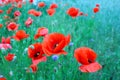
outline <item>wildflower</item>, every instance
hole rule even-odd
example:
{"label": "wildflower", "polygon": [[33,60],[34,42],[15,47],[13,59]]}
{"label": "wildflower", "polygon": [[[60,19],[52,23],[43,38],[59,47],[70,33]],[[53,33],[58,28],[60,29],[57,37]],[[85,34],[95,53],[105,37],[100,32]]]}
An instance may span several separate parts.
{"label": "wildflower", "polygon": [[62,49],[69,44],[70,40],[70,35],[66,36],[62,35],[64,34],[58,33],[52,33],[50,34],[49,34],[45,36],[42,44],[43,46],[43,50],[47,56],[50,56],[54,54],[58,55],[62,54],[66,55],[68,53]]}
{"label": "wildflower", "polygon": [[25,34],[27,33],[23,30],[18,30],[14,36],[12,36],[15,40],[20,41],[21,40],[29,37],[29,34]]}
{"label": "wildflower", "polygon": [[79,9],[72,7],[67,10],[67,14],[73,18],[77,17],[79,14]]}
{"label": "wildflower", "polygon": [[7,28],[9,31],[13,31],[17,30],[19,25],[14,22],[10,22],[7,26]]}
{"label": "wildflower", "polygon": [[38,28],[37,32],[34,37],[34,39],[38,39],[39,37],[44,36],[48,34],[48,29],[44,27],[40,27],[42,28]]}
{"label": "wildflower", "polygon": [[32,47],[30,46],[28,49],[28,57],[32,59],[33,64],[35,65],[39,64],[39,63],[47,60],[46,56],[43,55],[46,53],[43,52],[41,43],[36,43],[31,45],[34,46]]}
{"label": "wildflower", "polygon": [[20,16],[21,15],[20,11],[15,11],[14,14],[15,18],[17,16]]}
{"label": "wildflower", "polygon": [[45,3],[43,2],[39,2],[38,4],[38,8],[39,6],[40,8],[45,6]]}
{"label": "wildflower", "polygon": [[48,9],[47,12],[49,16],[53,16],[55,13],[56,12],[55,9]]}
{"label": "wildflower", "polygon": [[53,55],[52,58],[54,61],[58,60],[59,56],[57,55]]}
{"label": "wildflower", "polygon": [[33,21],[31,17],[30,17],[26,20],[25,25],[28,27],[31,25]]}
{"label": "wildflower", "polygon": [[54,9],[58,7],[58,5],[54,3],[50,5],[50,9]]}
{"label": "wildflower", "polygon": [[10,53],[8,53],[8,55],[4,57],[7,61],[12,61],[13,60],[15,55]]}
{"label": "wildflower", "polygon": [[97,54],[91,49],[86,47],[83,47],[75,49],[74,56],[78,62],[82,64],[79,68],[79,70],[81,70],[83,72],[95,72],[101,69],[102,67],[97,61],[96,63]]}

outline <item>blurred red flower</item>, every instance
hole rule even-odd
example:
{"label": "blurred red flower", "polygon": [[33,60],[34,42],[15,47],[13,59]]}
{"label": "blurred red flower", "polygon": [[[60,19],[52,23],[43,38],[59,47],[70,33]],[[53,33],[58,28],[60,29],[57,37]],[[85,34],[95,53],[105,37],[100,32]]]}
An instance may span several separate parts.
{"label": "blurred red flower", "polygon": [[0,79],[1,80],[7,80],[7,79],[3,77],[1,78]]}
{"label": "blurred red flower", "polygon": [[70,35],[66,36],[62,35],[64,34],[58,33],[52,33],[50,34],[46,35],[44,38],[42,45],[43,45],[43,49],[44,53],[48,56],[50,56],[54,54],[60,55],[61,54],[65,54],[66,56],[67,52],[62,49],[69,44],[70,40]]}
{"label": "blurred red flower", "polygon": [[0,10],[0,14],[3,13],[3,10]]}
{"label": "blurred red flower", "polygon": [[77,17],[79,14],[79,9],[72,7],[67,10],[67,14],[73,18]]}
{"label": "blurred red flower", "polygon": [[39,2],[38,4],[38,8],[39,6],[40,8],[45,6],[45,3],[43,2]]}
{"label": "blurred red flower", "polygon": [[29,0],[30,3],[33,3],[34,0]]}
{"label": "blurred red flower", "polygon": [[9,31],[13,31],[17,30],[19,25],[14,22],[10,22],[7,26],[7,28]]}
{"label": "blurred red flower", "polygon": [[14,14],[15,18],[17,16],[20,16],[21,15],[20,11],[15,11]]}
{"label": "blurred red flower", "polygon": [[14,58],[15,54],[8,53],[7,56],[3,57],[8,61],[12,61]]}
{"label": "blurred red flower", "polygon": [[98,63],[96,62],[97,54],[91,49],[86,47],[83,47],[75,49],[74,56],[78,62],[82,64],[79,68],[79,70],[81,70],[83,72],[95,72],[102,68],[102,66]]}
{"label": "blurred red flower", "polygon": [[2,37],[1,43],[8,44],[12,43],[11,42],[11,38],[9,36],[8,38]]}
{"label": "blurred red flower", "polygon": [[42,12],[34,10],[35,9],[32,9],[28,11],[28,14],[30,14],[37,17],[42,15]]}
{"label": "blurred red flower", "polygon": [[0,28],[4,27],[2,26],[4,25],[0,24]]}
{"label": "blurred red flower", "polygon": [[27,33],[23,30],[18,30],[14,36],[12,36],[15,40],[20,41],[21,40],[29,37],[29,34],[25,34]]}
{"label": "blurred red flower", "polygon": [[33,20],[32,21],[31,17],[30,17],[26,20],[25,25],[28,27],[32,24]]}
{"label": "blurred red flower", "polygon": [[39,27],[41,28],[38,28],[37,32],[34,37],[35,40],[42,36],[44,36],[48,34],[48,29],[44,27]]}
{"label": "blurred red flower", "polygon": [[58,5],[54,3],[50,5],[50,9],[54,9],[58,7]]}
{"label": "blurred red flower", "polygon": [[30,68],[31,68],[33,73],[35,73],[38,69],[37,65],[32,64],[31,66],[30,64]]}
{"label": "blurred red flower", "polygon": [[94,14],[95,13],[99,12],[99,7],[95,7],[93,10]]}
{"label": "blurred red flower", "polygon": [[55,13],[56,12],[55,9],[48,9],[47,11],[48,15],[53,16]]}

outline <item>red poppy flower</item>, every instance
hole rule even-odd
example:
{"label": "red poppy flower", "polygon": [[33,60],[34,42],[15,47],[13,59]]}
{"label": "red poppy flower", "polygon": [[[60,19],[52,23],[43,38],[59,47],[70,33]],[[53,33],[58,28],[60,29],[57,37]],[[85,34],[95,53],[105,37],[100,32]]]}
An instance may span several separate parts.
{"label": "red poppy flower", "polygon": [[99,7],[95,7],[93,10],[94,14],[95,13],[99,12]]}
{"label": "red poppy flower", "polygon": [[25,34],[27,33],[23,30],[18,30],[15,35],[16,36],[13,36],[14,39],[18,41],[20,41],[21,40],[29,37],[29,34]]}
{"label": "red poppy flower", "polygon": [[42,12],[34,10],[35,9],[32,9],[28,11],[28,15],[29,14],[33,15],[37,17],[42,15]]}
{"label": "red poppy flower", "polygon": [[7,79],[3,77],[1,78],[0,79],[1,80],[7,80]]}
{"label": "red poppy flower", "polygon": [[34,0],[29,0],[30,3],[33,3]]}
{"label": "red poppy flower", "polygon": [[47,11],[48,15],[53,16],[55,13],[56,12],[55,9],[48,9]]}
{"label": "red poppy flower", "polygon": [[14,22],[12,22],[7,25],[7,29],[10,31],[14,31],[17,30],[19,25]]}
{"label": "red poppy flower", "polygon": [[0,24],[0,28],[2,28],[2,26],[4,25]]}
{"label": "red poppy flower", "polygon": [[92,49],[85,47],[80,47],[82,48],[77,48],[74,53],[74,56],[78,62],[82,64],[79,68],[82,72],[95,72],[102,68],[102,66],[98,63],[96,61],[97,55]]}
{"label": "red poppy flower", "polygon": [[20,16],[21,15],[20,11],[15,11],[14,14],[15,18],[17,16]]}
{"label": "red poppy flower", "polygon": [[12,61],[13,60],[15,55],[10,53],[8,53],[7,56],[3,57],[8,61]]}
{"label": "red poppy flower", "polygon": [[83,12],[79,12],[79,16],[81,16],[85,14]]}
{"label": "red poppy flower", "polygon": [[34,44],[30,46],[29,45],[28,52],[28,57],[33,59],[32,60],[32,61],[34,65],[37,65],[39,62],[46,61],[46,56],[44,56],[44,52],[43,52],[41,43],[36,43]]}
{"label": "red poppy flower", "polygon": [[28,27],[32,24],[33,20],[32,21],[31,17],[30,17],[26,20],[25,25]]}
{"label": "red poppy flower", "polygon": [[52,33],[50,34],[49,34],[45,36],[42,44],[43,46],[43,50],[47,56],[50,56],[54,54],[60,55],[61,54],[65,54],[66,56],[67,52],[62,49],[69,44],[70,40],[70,35],[66,36],[62,35],[64,34],[56,33]]}
{"label": "red poppy flower", "polygon": [[79,9],[72,7],[67,10],[67,14],[73,18],[77,17],[79,14]]}
{"label": "red poppy flower", "polygon": [[38,8],[39,6],[40,8],[45,6],[45,3],[43,2],[39,2],[38,4]]}
{"label": "red poppy flower", "polygon": [[97,4],[96,3],[96,7],[99,7],[101,5]]}
{"label": "red poppy flower", "polygon": [[1,43],[8,44],[12,43],[11,42],[11,38],[9,36],[8,38],[2,37],[2,39]]}
{"label": "red poppy flower", "polygon": [[22,8],[22,3],[20,2],[17,3],[17,8]]}
{"label": "red poppy flower", "polygon": [[3,10],[0,10],[0,14],[3,13]]}
{"label": "red poppy flower", "polygon": [[54,9],[58,7],[58,5],[54,3],[50,5],[50,9]]}
{"label": "red poppy flower", "polygon": [[32,64],[31,66],[30,64],[30,68],[31,68],[33,73],[35,73],[38,69],[37,65]]}
{"label": "red poppy flower", "polygon": [[37,32],[34,37],[34,39],[38,39],[39,37],[44,36],[48,34],[48,29],[44,27],[40,27],[42,28],[38,28]]}

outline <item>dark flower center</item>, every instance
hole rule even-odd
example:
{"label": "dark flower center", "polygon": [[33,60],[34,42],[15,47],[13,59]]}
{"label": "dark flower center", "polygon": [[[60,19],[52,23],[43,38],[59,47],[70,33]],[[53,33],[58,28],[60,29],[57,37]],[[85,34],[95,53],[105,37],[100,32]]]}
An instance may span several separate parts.
{"label": "dark flower center", "polygon": [[34,56],[34,57],[38,57],[40,54],[40,52],[37,52]]}
{"label": "dark flower center", "polygon": [[88,62],[91,63],[92,63],[92,61],[88,59]]}

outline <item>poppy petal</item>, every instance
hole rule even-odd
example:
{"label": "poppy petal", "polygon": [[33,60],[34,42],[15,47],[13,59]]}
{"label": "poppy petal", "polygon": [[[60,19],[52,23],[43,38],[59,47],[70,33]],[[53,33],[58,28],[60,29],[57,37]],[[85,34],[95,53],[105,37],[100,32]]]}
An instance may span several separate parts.
{"label": "poppy petal", "polygon": [[95,63],[92,63],[88,65],[83,65],[79,67],[79,70],[83,72],[95,72],[101,69],[103,67],[97,62],[93,62]]}

